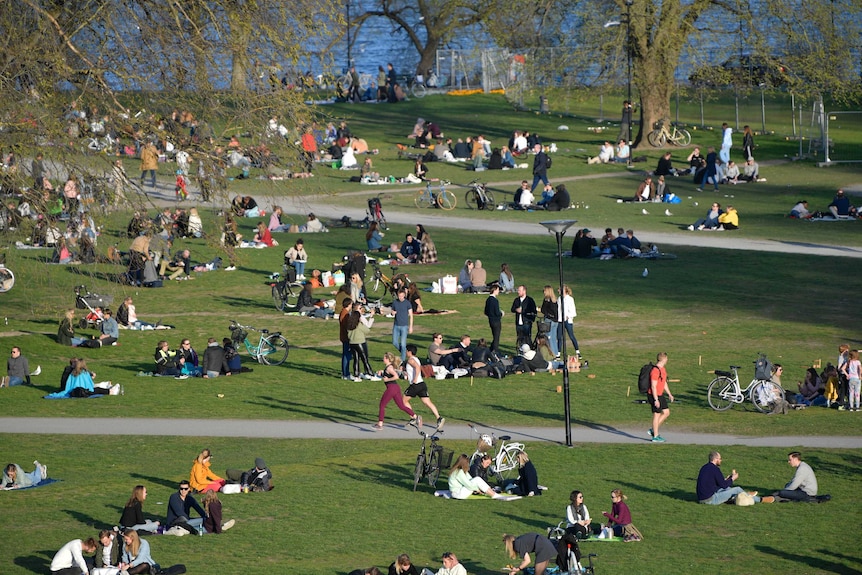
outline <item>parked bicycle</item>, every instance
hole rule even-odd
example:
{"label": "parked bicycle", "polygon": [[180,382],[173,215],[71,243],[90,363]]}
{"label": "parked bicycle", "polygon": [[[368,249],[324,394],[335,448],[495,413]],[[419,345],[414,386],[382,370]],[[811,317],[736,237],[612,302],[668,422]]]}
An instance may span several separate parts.
{"label": "parked bicycle", "polygon": [[448,211],[455,208],[457,201],[453,193],[447,190],[445,186],[451,183],[444,180],[440,180],[439,191],[435,194],[432,188],[432,181],[428,182],[425,189],[418,192],[414,199],[416,207],[420,208],[437,207]]}
{"label": "parked bicycle", "polygon": [[[742,404],[748,398],[758,411],[765,413],[772,411],[777,401],[785,399],[785,391],[781,386],[771,380],[771,375],[756,369],[755,377],[745,389],[741,388],[738,371],[742,367],[730,365],[731,372],[718,370],[714,372],[716,376],[709,385],[707,391],[707,397],[710,407],[717,411],[724,411],[729,409],[735,404]],[[763,362],[765,366],[763,370],[771,371],[771,365],[762,353],[756,364]]]}
{"label": "parked bicycle", "polygon": [[[472,424],[467,424],[479,437],[483,442],[494,447],[499,445],[496,455],[492,455],[493,460],[489,470],[493,475],[498,483],[502,485],[508,480],[516,479],[519,475],[517,454],[525,449],[525,444],[514,442],[509,442],[512,436],[504,435],[498,437],[493,434],[483,433]],[[471,458],[471,465],[476,458],[486,454],[477,447]]]}
{"label": "parked bicycle", "polygon": [[[249,354],[260,363],[266,365],[282,365],[286,360],[289,353],[289,345],[287,339],[278,332],[271,332],[266,329],[257,329],[253,327],[242,325],[233,320],[229,327],[232,341],[236,344],[244,343]],[[249,331],[257,331],[260,335],[257,345],[248,339]]]}
{"label": "parked bicycle", "polygon": [[[420,451],[417,457],[414,469],[414,493],[423,477],[427,478],[430,487],[435,488],[441,469],[450,467],[452,462],[453,455],[453,451],[446,449],[439,444],[439,435],[442,431],[436,430],[430,435],[419,428],[418,433],[423,438]],[[431,443],[430,448],[426,448],[426,444],[429,439]]]}
{"label": "parked bicycle", "polygon": [[691,135],[686,129],[677,128],[672,122],[669,129],[666,122],[661,121],[653,131],[648,134],[647,138],[650,144],[654,147],[662,147],[669,142],[677,146],[686,146],[690,144],[691,140]]}
{"label": "parked bicycle", "polygon": [[369,262],[374,271],[373,275],[366,285],[367,297],[373,296],[379,299],[389,293],[395,299],[398,289],[405,288],[410,285],[411,281],[407,275],[403,273],[397,273],[398,267],[395,265],[389,266],[393,273],[391,278],[385,275],[380,268],[379,264],[375,260]]}
{"label": "parked bicycle", "polygon": [[286,309],[294,308],[297,306],[299,294],[303,288],[303,284],[297,280],[289,281],[287,277],[282,278],[280,274],[276,273],[269,277],[276,281],[271,284],[272,288],[272,295],[275,306],[278,310],[283,312]]}
{"label": "parked bicycle", "polygon": [[13,287],[15,282],[15,278],[14,273],[3,265],[0,265],[0,293],[4,293],[9,291]]}
{"label": "parked bicycle", "polygon": [[478,181],[480,180],[473,180],[469,185],[470,189],[465,193],[465,202],[468,208],[477,210],[492,209],[496,206],[494,199],[493,193],[486,188],[486,184]]}

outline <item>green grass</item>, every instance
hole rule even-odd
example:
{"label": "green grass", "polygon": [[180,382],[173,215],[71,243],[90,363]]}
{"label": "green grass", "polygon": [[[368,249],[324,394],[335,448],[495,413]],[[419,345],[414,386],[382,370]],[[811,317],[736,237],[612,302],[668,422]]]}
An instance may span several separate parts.
{"label": "green grass", "polygon": [[[264,496],[224,497],[226,516],[238,518],[238,527],[221,538],[154,538],[154,555],[164,564],[186,562],[192,572],[235,573],[254,564],[272,572],[341,573],[372,564],[386,566],[399,552],[409,551],[418,564],[435,566],[442,551],[455,551],[474,575],[493,572],[508,562],[498,542],[501,532],[541,531],[560,520],[571,489],[583,489],[593,516],[608,508],[607,493],[615,486],[627,491],[636,522],[647,538],[642,545],[600,545],[599,572],[674,573],[858,573],[859,551],[834,534],[837,525],[859,525],[853,482],[861,465],[857,454],[844,450],[806,450],[804,454],[835,501],[825,505],[702,508],[692,502],[694,478],[709,446],[581,446],[574,449],[528,443],[542,482],[552,488],[544,497],[508,504],[451,502],[412,492],[409,477],[418,441],[290,441],[111,436],[108,428],[101,437],[5,436],[4,458],[25,465],[38,456],[62,482],[52,487],[0,496],[2,516],[25,515],[0,535],[0,561],[6,574],[45,572],[52,553],[64,542],[115,522],[132,486],[142,482],[151,487],[145,510],[156,514],[203,445],[217,452],[216,468],[248,466],[262,455],[276,471],[277,490]],[[110,265],[48,266],[43,252],[8,249],[4,253],[19,282],[1,297],[5,345],[20,345],[32,364],[44,367],[35,387],[1,390],[0,412],[27,417],[115,417],[121,427],[123,417],[337,420],[371,424],[375,419],[381,384],[341,382],[337,322],[283,316],[273,308],[266,275],[281,268],[281,249],[239,250],[240,270],[199,274],[195,281],[171,283],[158,290],[132,288],[109,281],[122,270]],[[785,387],[792,390],[812,361],[833,361],[840,341],[859,347],[856,316],[862,279],[854,259],[673,247],[678,260],[650,262],[646,280],[640,262],[565,260],[565,279],[574,289],[579,315],[574,328],[591,369],[572,376],[574,440],[581,425],[641,430],[649,418],[644,406],[633,403],[638,369],[661,349],[669,353],[671,386],[680,403],[673,406],[666,430],[761,436],[860,434],[854,416],[820,408],[770,418],[739,407],[723,414],[709,410],[704,396],[712,371],[737,363],[748,378],[758,351],[785,366]],[[565,119],[571,130],[556,132],[561,119],[514,112],[499,97],[429,98],[399,106],[334,106],[326,112],[346,116],[354,129],[382,151],[374,163],[382,173],[406,174],[412,164],[395,158],[394,147],[419,116],[441,120],[445,130],[456,135],[483,131],[498,143],[522,125],[559,138],[552,179],[624,170],[584,164],[603,137],[587,132],[587,121]],[[783,216],[800,196],[822,210],[836,187],[857,182],[859,173],[849,168],[818,169],[799,163],[764,168],[769,183],[721,189],[739,209],[743,227],[736,236],[796,242],[859,246],[858,223],[829,225],[790,221]],[[456,274],[465,258],[481,258],[492,276],[506,260],[534,297],[556,280],[555,244],[548,236],[513,236],[505,232],[508,221],[541,221],[542,213],[470,212],[458,207],[452,215],[499,219],[499,233],[430,227],[442,263],[406,270],[423,287],[446,273]],[[452,425],[563,426],[559,377],[542,375],[490,380],[431,382],[431,396]],[[225,337],[230,319],[285,332],[293,347],[285,366],[254,366],[254,373],[211,381],[135,377],[138,371],[151,369],[155,343],[164,337],[174,345],[186,336],[200,352],[208,337]],[[645,242],[652,232],[674,232],[702,215],[713,195],[674,188],[686,200],[665,217],[657,204],[648,218],[636,206],[615,204],[615,196],[634,194],[637,176],[576,181],[568,186],[583,207],[566,214],[592,230],[631,226]],[[175,331],[121,332],[120,347],[98,350],[62,348],[52,340],[63,311],[74,304],[73,286],[81,283],[120,302],[132,294],[142,319],[176,324]],[[344,183],[344,173],[322,169],[310,180],[264,184],[256,180],[231,182],[231,191],[293,206],[295,195],[360,209],[377,190]],[[432,332],[441,331],[452,344],[461,333],[489,337],[482,296],[424,294],[424,307],[457,310],[455,314],[419,317],[411,340],[424,352]],[[98,379],[124,383],[126,395],[94,401],[44,401],[38,398],[55,389],[64,364],[72,354],[85,357]],[[739,469],[744,487],[771,492],[790,479],[784,450],[734,447],[724,450],[725,465]],[[364,247],[364,230],[338,229],[304,238],[312,267],[327,269],[349,249]],[[116,241],[125,250],[127,213],[105,218],[100,252]],[[369,343],[374,364],[391,348],[388,319],[376,323]],[[189,247],[195,261],[207,261],[219,253],[213,241],[183,240],[174,249]],[[778,159],[793,151],[783,140],[761,137],[759,159]],[[495,189],[513,190],[523,171],[483,172]],[[384,210],[419,212],[407,192],[384,199]],[[434,164],[434,175],[465,184],[472,173]],[[515,331],[509,314],[504,320],[503,347],[512,353]],[[401,238],[413,226],[395,225],[386,238]],[[210,234],[218,227],[209,209],[203,215]],[[471,452],[471,442],[451,442],[454,449]],[[242,221],[246,236],[255,222]],[[284,234],[282,249],[294,239]]]}
{"label": "green grass", "polygon": [[[640,544],[584,543],[581,551],[597,553],[598,573],[618,573],[628,569],[638,573],[856,573],[861,553],[843,537],[817,537],[810,534],[834,531],[837,516],[845,526],[857,525],[862,517],[853,502],[862,458],[853,450],[805,450],[804,457],[817,471],[821,492],[833,494],[833,501],[822,505],[780,504],[746,507],[697,505],[694,495],[695,478],[710,448],[703,446],[580,446],[573,449],[527,443],[542,484],[550,488],[543,496],[509,502],[445,500],[433,497],[427,483],[413,493],[411,471],[419,441],[347,441],[89,436],[7,436],[6,458],[26,463],[38,456],[61,483],[31,491],[5,493],[0,500],[0,512],[9,519],[26,508],[26,516],[13,521],[16,528],[4,530],[0,555],[5,574],[45,573],[53,552],[68,540],[114,524],[133,486],[142,482],[150,491],[143,512],[163,521],[165,505],[178,480],[187,476],[193,457],[203,445],[214,450],[214,469],[249,467],[255,456],[263,456],[274,472],[276,489],[266,494],[223,495],[224,517],[238,520],[233,530],[217,537],[150,537],[153,556],[163,565],[185,563],[190,573],[238,573],[253,565],[272,573],[341,574],[373,564],[385,569],[398,553],[408,552],[418,566],[438,567],[441,553],[454,551],[473,575],[487,575],[510,563],[499,540],[502,533],[543,532],[563,519],[570,490],[581,489],[594,520],[610,509],[609,491],[619,487],[627,494],[634,521],[646,538]],[[765,493],[782,487],[792,475],[784,449],[756,449],[736,446],[722,449],[725,469],[737,468],[741,486]],[[448,448],[469,453],[475,446],[469,441],[442,441]]]}

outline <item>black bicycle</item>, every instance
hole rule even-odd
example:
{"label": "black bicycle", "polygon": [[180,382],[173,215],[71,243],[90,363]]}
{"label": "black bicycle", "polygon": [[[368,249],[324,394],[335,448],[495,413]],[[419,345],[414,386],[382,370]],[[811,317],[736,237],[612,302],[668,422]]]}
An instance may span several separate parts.
{"label": "black bicycle", "polygon": [[[443,431],[437,430],[431,435],[419,429],[418,432],[423,438],[420,452],[417,456],[414,472],[414,493],[423,477],[427,477],[429,485],[434,489],[440,474],[441,468],[448,468],[451,464],[453,456],[453,451],[446,449],[438,443],[439,439],[439,434]],[[428,438],[431,442],[430,448],[425,449]]]}
{"label": "black bicycle", "polygon": [[288,281],[288,279],[280,279],[279,274],[273,274],[272,279],[277,280],[271,286],[273,300],[276,308],[280,311],[290,310],[297,306],[299,294],[303,287],[303,283],[296,281]]}

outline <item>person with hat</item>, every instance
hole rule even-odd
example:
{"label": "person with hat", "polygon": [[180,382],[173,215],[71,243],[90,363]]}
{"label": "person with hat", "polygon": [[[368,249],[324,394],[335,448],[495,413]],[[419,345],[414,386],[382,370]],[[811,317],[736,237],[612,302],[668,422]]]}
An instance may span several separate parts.
{"label": "person with hat", "polygon": [[600,254],[596,239],[592,236],[590,228],[584,228],[576,233],[572,246],[572,256],[578,258],[589,258],[598,257]]}
{"label": "person with hat", "polygon": [[253,468],[244,472],[234,469],[230,469],[226,470],[226,478],[232,482],[240,482],[243,491],[264,492],[272,489],[272,473],[267,466],[263,458],[257,457]]}

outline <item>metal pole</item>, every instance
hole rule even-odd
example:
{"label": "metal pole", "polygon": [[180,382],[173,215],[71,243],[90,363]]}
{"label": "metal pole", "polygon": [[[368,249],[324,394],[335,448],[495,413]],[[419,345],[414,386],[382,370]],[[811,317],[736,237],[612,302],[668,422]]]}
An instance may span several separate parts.
{"label": "metal pole", "polygon": [[761,86],[761,105],[762,127],[762,134],[766,135],[765,118],[765,95],[764,88],[765,87]]}
{"label": "metal pole", "polygon": [[565,320],[563,303],[562,299],[564,296],[564,283],[562,249],[562,241],[565,231],[555,233],[558,246],[559,284],[560,295],[559,306],[561,321],[558,327],[563,332],[558,334],[561,341],[561,358],[563,362],[563,386],[564,406],[565,428],[565,436],[566,446],[572,447],[571,424],[570,389],[567,355],[567,351],[566,334],[563,330],[563,323]]}
{"label": "metal pole", "polygon": [[351,56],[351,49],[350,26],[350,1],[348,0],[346,3],[346,12],[347,34],[347,70],[349,71],[351,64],[352,59]]}
{"label": "metal pole", "polygon": [[[633,114],[634,108],[632,104],[632,55],[630,30],[631,26],[630,15],[630,9],[634,0],[626,0],[626,42],[627,64],[627,100],[630,104],[631,108],[631,117],[628,123],[627,136],[627,144],[631,145],[632,139],[632,130]],[[628,162],[630,165],[632,153],[630,149]],[[566,373],[564,367],[564,374]]]}

